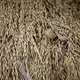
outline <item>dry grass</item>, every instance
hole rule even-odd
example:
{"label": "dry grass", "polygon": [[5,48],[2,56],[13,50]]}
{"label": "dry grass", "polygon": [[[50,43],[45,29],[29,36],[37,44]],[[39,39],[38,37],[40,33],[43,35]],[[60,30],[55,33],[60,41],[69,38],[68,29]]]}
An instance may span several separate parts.
{"label": "dry grass", "polygon": [[80,0],[0,0],[0,80],[80,80]]}

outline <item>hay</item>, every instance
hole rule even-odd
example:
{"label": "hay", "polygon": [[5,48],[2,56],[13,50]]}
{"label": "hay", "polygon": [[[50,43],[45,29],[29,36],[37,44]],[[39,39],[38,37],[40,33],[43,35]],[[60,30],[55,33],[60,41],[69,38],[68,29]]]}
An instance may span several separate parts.
{"label": "hay", "polygon": [[0,0],[0,80],[80,80],[80,1],[78,0]]}

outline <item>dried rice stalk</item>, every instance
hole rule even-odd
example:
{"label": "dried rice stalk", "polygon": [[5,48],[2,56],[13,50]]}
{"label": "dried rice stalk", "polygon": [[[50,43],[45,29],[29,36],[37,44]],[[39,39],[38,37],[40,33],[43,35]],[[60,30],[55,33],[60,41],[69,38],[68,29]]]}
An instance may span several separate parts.
{"label": "dried rice stalk", "polygon": [[48,37],[52,39],[56,37],[56,35],[51,29],[47,29],[45,32],[45,33]]}
{"label": "dried rice stalk", "polygon": [[42,60],[42,58],[39,51],[33,38],[32,39],[32,44],[33,42],[35,52],[37,52],[40,59],[41,63],[43,63]]}
{"label": "dried rice stalk", "polygon": [[66,40],[66,37],[61,35],[56,31],[55,32],[59,39],[63,41]]}

